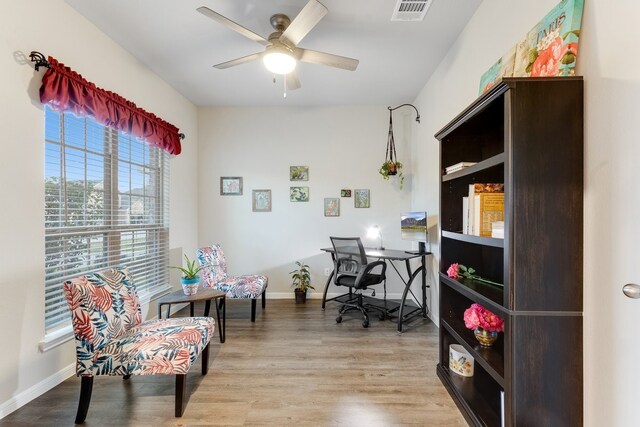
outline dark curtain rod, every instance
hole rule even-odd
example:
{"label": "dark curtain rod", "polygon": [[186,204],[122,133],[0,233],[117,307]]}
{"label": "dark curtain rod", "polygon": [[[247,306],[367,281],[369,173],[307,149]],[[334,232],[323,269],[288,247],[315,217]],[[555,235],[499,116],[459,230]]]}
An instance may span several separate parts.
{"label": "dark curtain rod", "polygon": [[[32,51],[29,56],[30,60],[35,63],[35,70],[38,71],[40,67],[44,67],[50,69],[51,65],[47,60],[45,56],[41,53],[36,51]],[[181,140],[184,140],[186,137],[184,133],[179,133],[178,135]]]}
{"label": "dark curtain rod", "polygon": [[388,109],[391,112],[395,110],[405,106],[409,106],[413,108],[416,112],[417,115],[416,120],[419,124],[420,122],[420,115],[417,109],[414,105],[410,104],[406,103],[408,104],[403,104],[393,108],[389,106]]}

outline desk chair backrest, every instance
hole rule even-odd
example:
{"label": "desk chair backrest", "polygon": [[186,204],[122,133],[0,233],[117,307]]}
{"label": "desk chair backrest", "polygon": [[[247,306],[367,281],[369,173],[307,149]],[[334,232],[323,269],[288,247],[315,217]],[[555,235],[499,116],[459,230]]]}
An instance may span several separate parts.
{"label": "desk chair backrest", "polygon": [[[334,281],[335,285],[352,287],[358,289],[364,289],[368,286],[380,283],[385,280],[386,264],[382,261],[369,262],[360,238],[356,237],[330,237],[334,250]],[[374,273],[373,270],[380,267],[380,273]]]}

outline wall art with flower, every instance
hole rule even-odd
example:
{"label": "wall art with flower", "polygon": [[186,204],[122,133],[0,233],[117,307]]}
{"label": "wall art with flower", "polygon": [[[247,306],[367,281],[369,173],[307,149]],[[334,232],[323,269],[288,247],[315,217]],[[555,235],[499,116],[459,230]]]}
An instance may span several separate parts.
{"label": "wall art with flower", "polygon": [[480,93],[486,92],[503,77],[537,77],[574,76],[577,57],[581,23],[584,4],[584,0],[562,0],[536,25],[527,34],[515,47],[515,54],[513,48],[486,72],[481,76]]}

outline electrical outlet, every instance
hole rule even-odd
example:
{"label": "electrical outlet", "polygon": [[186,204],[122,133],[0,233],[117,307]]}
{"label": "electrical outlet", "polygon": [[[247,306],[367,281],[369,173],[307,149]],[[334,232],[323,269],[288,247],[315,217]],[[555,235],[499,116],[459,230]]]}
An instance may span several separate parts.
{"label": "electrical outlet", "polygon": [[332,269],[330,268],[325,268],[324,271],[324,275],[325,277],[329,277],[331,273]]}

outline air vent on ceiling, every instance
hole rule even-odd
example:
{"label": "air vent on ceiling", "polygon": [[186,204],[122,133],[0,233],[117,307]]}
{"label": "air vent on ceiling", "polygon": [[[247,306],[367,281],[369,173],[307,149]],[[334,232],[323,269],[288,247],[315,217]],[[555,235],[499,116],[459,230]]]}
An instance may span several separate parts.
{"label": "air vent on ceiling", "polygon": [[392,15],[391,21],[422,21],[431,5],[432,0],[398,0]]}

